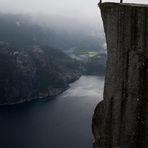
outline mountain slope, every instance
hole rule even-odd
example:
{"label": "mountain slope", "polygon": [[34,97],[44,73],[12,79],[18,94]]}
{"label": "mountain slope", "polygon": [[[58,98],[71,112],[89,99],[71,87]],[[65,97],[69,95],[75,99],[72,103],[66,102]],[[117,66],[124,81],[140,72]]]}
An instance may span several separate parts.
{"label": "mountain slope", "polygon": [[60,50],[46,46],[43,47],[35,46],[30,49],[13,49],[7,45],[1,44],[0,49],[0,89],[0,104],[7,103],[11,103],[22,102],[28,100],[39,98],[45,98],[43,97],[53,96],[57,95],[67,88],[68,88],[68,83],[72,82],[77,79],[78,79],[80,75],[77,67],[78,67],[77,63],[62,52]]}

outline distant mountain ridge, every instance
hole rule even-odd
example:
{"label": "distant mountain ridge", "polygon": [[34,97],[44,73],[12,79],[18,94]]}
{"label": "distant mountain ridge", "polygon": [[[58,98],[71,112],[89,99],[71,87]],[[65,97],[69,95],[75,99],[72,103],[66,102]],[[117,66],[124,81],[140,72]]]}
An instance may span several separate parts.
{"label": "distant mountain ridge", "polygon": [[80,50],[80,49],[93,50],[102,50],[102,46],[104,42],[103,37],[104,36],[98,36],[97,29],[96,31],[93,27],[91,23],[88,23],[84,21],[86,23],[82,24],[74,21],[78,21],[76,20],[68,20],[68,18],[60,18],[59,21],[57,17],[54,21],[53,18],[48,18],[48,16],[45,16],[44,18],[27,15],[11,14],[0,14],[0,33],[1,31],[0,37],[0,41],[3,41],[8,42],[17,47],[25,47],[32,46],[36,44],[43,45],[48,45],[59,49],[66,50],[70,49],[74,47]]}

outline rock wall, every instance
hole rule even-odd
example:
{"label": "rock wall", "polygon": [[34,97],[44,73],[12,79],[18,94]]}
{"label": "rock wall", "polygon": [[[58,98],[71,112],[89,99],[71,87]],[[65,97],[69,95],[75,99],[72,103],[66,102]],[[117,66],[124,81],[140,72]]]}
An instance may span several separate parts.
{"label": "rock wall", "polygon": [[93,118],[93,122],[92,126],[94,137],[95,137],[94,148],[148,148],[148,5],[129,4],[109,3],[103,3],[99,5],[101,12],[104,25],[104,29],[106,37],[107,47],[108,53],[107,66],[107,70],[105,82],[104,95],[104,99],[96,108]]}

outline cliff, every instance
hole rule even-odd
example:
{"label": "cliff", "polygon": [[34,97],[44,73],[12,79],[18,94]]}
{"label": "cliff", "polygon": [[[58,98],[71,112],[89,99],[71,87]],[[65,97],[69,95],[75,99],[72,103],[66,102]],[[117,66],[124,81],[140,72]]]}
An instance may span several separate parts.
{"label": "cliff", "polygon": [[0,104],[11,104],[20,103],[25,101],[29,101],[33,99],[44,98],[51,96],[55,96],[59,94],[69,87],[68,84],[78,79],[80,75],[78,67],[78,63],[70,58],[60,50],[51,47],[45,46],[35,46],[28,49],[23,49],[13,48],[9,45],[7,45],[1,41],[0,46]]}
{"label": "cliff", "polygon": [[104,98],[102,102],[97,105],[93,118],[93,132],[95,139],[94,148],[147,148],[148,146],[148,5],[129,4],[109,3],[103,3],[98,6],[100,7],[103,21],[106,38],[108,54],[107,65],[107,69],[105,81]]}

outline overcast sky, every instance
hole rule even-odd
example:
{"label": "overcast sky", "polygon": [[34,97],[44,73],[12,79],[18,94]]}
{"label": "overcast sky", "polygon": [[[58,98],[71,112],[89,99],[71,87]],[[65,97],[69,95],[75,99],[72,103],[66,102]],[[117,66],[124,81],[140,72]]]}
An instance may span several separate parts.
{"label": "overcast sky", "polygon": [[[95,25],[102,29],[102,22],[100,12],[98,7],[97,4],[100,1],[98,0],[0,0],[0,10],[1,12],[10,13],[25,13],[34,14],[34,13],[39,15],[40,14],[48,14],[56,16],[56,15],[61,16],[65,16],[71,18],[75,17],[83,21],[84,19],[90,22],[93,22],[94,24]],[[148,5],[148,0],[122,0],[125,2],[143,3],[147,3]],[[118,2],[121,0],[101,0],[104,2]],[[97,22],[97,23],[95,22],[96,20]]]}
{"label": "overcast sky", "polygon": [[[97,4],[99,0],[0,0],[0,10],[4,12],[23,13],[45,13],[52,14],[71,15],[76,15],[88,17],[95,17],[97,16],[99,12],[97,8]],[[125,0],[125,2],[133,2],[148,3],[148,0]],[[113,1],[117,2],[120,0],[110,0]],[[102,1],[106,1],[108,0],[104,0]]]}
{"label": "overcast sky", "polygon": [[91,17],[96,13],[97,9],[97,0],[0,0],[0,10],[4,12],[22,13],[43,13],[52,14],[69,15],[81,15]]}

